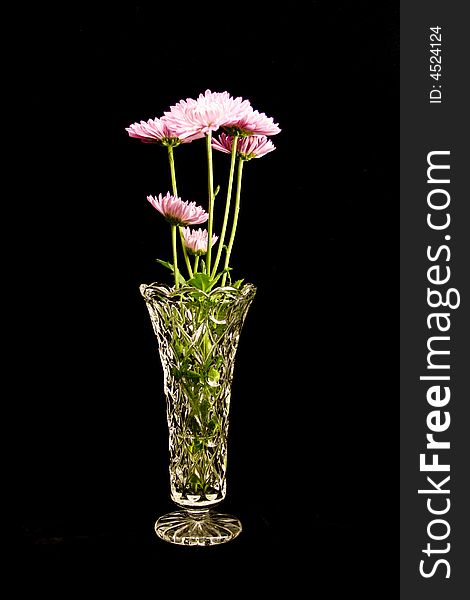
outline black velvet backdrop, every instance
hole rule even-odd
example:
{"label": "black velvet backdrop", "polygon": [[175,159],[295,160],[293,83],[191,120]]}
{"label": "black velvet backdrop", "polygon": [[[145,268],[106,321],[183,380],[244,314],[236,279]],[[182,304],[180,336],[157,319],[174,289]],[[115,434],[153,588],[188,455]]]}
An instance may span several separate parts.
{"label": "black velvet backdrop", "polygon": [[[394,558],[397,527],[395,440],[396,237],[398,175],[398,4],[394,2],[292,2],[282,4],[256,2],[231,8],[229,4],[126,3],[24,8],[16,44],[23,49],[20,83],[24,133],[20,137],[17,188],[22,196],[14,251],[24,293],[19,295],[13,354],[19,358],[14,398],[16,499],[20,545],[25,556],[45,564],[72,553],[81,573],[90,556],[146,560],[148,564],[206,565],[208,555],[229,573],[256,573],[255,581],[327,582],[335,599],[339,584],[376,599],[376,582],[396,578]],[[157,116],[181,98],[194,97],[208,88],[250,99],[254,107],[274,117],[283,131],[273,139],[277,151],[245,165],[240,224],[233,257],[234,277],[254,282],[259,288],[240,340],[232,398],[227,499],[222,507],[240,517],[246,529],[235,543],[212,549],[180,549],[160,542],[151,531],[156,518],[170,508],[167,469],[167,439],[161,368],[146,308],[138,290],[139,283],[169,278],[154,258],[170,258],[169,227],[146,201],[146,195],[170,190],[166,150],[130,139],[124,127]],[[206,205],[204,145],[201,141],[174,151],[181,196]],[[215,154],[216,183],[224,184],[228,156]],[[263,555],[279,570],[260,566]]]}

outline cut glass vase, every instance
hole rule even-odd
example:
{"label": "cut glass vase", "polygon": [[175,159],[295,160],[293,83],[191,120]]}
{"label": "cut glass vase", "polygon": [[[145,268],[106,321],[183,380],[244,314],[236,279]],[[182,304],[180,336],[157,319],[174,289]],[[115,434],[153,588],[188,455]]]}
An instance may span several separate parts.
{"label": "cut glass vase", "polygon": [[218,544],[232,540],[241,532],[242,526],[237,517],[217,512],[214,508],[226,497],[226,481],[229,417],[232,384],[237,347],[245,318],[256,293],[255,285],[245,284],[240,290],[233,287],[219,287],[207,293],[193,287],[172,288],[162,284],[140,285],[158,342],[158,347],[163,370],[169,440],[169,469],[171,498],[179,510],[160,516],[155,525],[156,534],[164,540],[175,544],[204,546]]}

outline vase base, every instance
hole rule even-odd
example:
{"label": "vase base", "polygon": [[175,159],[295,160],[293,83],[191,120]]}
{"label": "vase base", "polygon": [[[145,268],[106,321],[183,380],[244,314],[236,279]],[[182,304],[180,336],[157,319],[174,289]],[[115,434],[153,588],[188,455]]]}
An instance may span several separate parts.
{"label": "vase base", "polygon": [[160,517],[155,524],[155,530],[158,536],[165,541],[175,544],[184,545],[211,546],[227,542],[237,537],[242,530],[241,522],[233,516],[219,513],[209,509],[185,509],[169,513]]}

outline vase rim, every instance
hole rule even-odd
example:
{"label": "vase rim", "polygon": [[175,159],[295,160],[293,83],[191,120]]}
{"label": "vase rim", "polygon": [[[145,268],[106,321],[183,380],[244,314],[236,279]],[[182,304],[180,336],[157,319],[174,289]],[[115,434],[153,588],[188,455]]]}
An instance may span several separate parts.
{"label": "vase rim", "polygon": [[237,298],[250,296],[256,293],[257,289],[255,285],[249,282],[244,283],[239,289],[231,286],[219,286],[214,288],[208,292],[203,291],[196,287],[188,285],[181,286],[176,288],[165,283],[155,282],[148,284],[142,284],[138,287],[144,299],[149,299],[157,295],[163,298],[171,299],[175,297],[180,297],[189,293],[196,292],[204,297],[209,298],[217,294],[223,293]]}

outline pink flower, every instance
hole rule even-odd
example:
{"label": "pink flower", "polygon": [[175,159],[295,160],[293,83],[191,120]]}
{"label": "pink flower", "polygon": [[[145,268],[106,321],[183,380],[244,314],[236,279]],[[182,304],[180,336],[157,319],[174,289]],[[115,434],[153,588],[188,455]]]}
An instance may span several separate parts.
{"label": "pink flower", "polygon": [[168,193],[164,197],[160,193],[156,199],[152,196],[147,196],[147,199],[157,211],[158,211],[173,225],[177,225],[184,226],[205,223],[208,219],[208,215],[201,206],[197,206],[195,202],[190,203]]}
{"label": "pink flower", "polygon": [[207,89],[204,94],[200,94],[196,100],[189,98],[180,101],[164,114],[163,120],[175,133],[179,137],[188,141],[201,138],[225,124],[243,120],[245,115],[251,108],[249,101],[240,97],[234,98],[226,91],[222,92],[212,92]]}
{"label": "pink flower", "polygon": [[[185,245],[190,254],[202,255],[207,253],[208,241],[208,233],[206,229],[190,230],[189,226],[182,229]],[[218,239],[218,236],[214,235],[212,237],[212,247]]]}
{"label": "pink flower", "polygon": [[[237,155],[244,160],[249,160],[253,158],[258,158],[276,149],[274,145],[266,136],[249,136],[238,139],[237,144]],[[218,139],[212,139],[212,147],[217,150],[230,154],[232,150],[233,136],[229,136],[224,133],[221,133]]]}
{"label": "pink flower", "polygon": [[130,125],[126,130],[129,134],[130,137],[138,139],[145,143],[159,143],[165,146],[175,146],[185,142],[191,141],[177,135],[175,133],[167,123],[162,119],[155,118]]}
{"label": "pink flower", "polygon": [[275,124],[272,117],[267,117],[265,113],[260,113],[256,110],[253,110],[250,105],[249,110],[245,111],[244,115],[240,118],[231,122],[226,122],[224,125],[224,129],[231,134],[237,134],[243,136],[265,136],[278,134],[281,130],[277,124]]}

